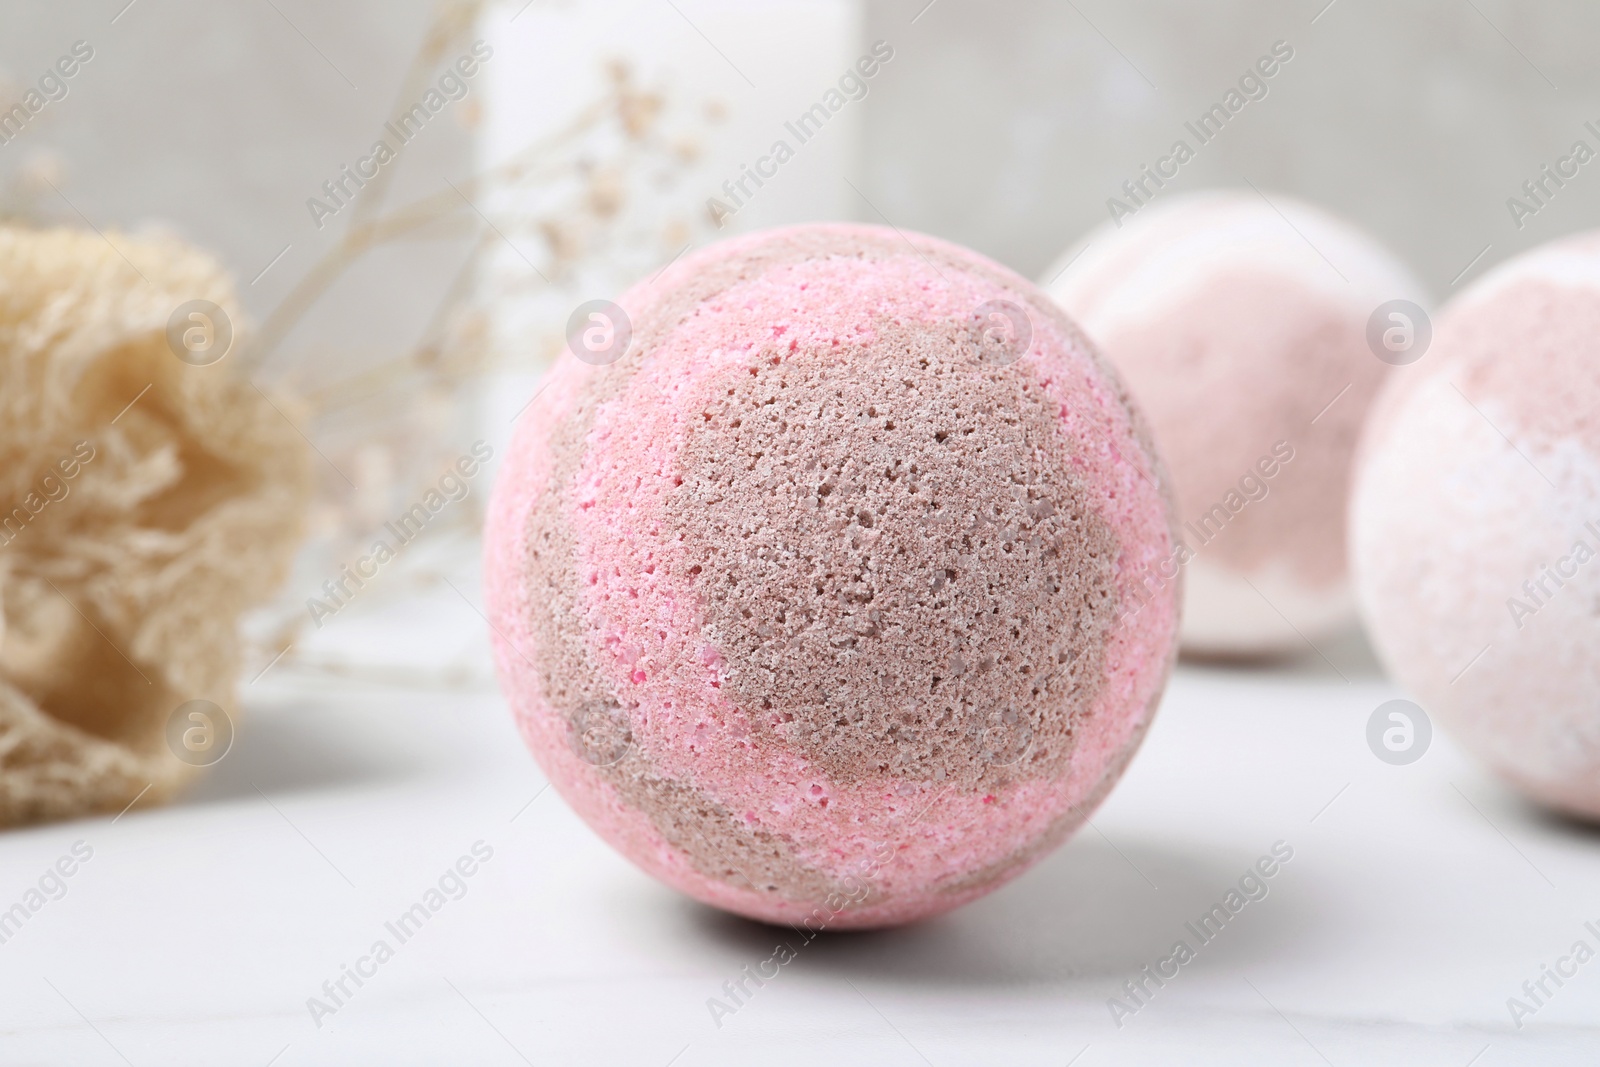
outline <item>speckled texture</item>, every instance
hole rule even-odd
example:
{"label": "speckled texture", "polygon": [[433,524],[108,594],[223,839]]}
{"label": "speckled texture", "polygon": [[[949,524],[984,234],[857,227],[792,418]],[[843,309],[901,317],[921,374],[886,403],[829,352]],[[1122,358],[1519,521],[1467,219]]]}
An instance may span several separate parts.
{"label": "speckled texture", "polygon": [[[1389,367],[1374,357],[1365,340],[1366,321],[1379,304],[1398,297],[1424,302],[1404,269],[1371,240],[1335,219],[1291,199],[1246,192],[1200,194],[1152,204],[1117,228],[1109,225],[1090,235],[1045,275],[1054,296],[1117,366],[1152,424],[1160,449],[1171,465],[1191,574],[1182,632],[1185,650],[1207,655],[1250,656],[1306,649],[1305,640],[1345,627],[1355,618],[1346,578],[1345,505],[1350,466],[1363,418]],[[1279,460],[1271,477],[1259,476],[1262,458]]]}
{"label": "speckled texture", "polygon": [[1600,497],[1600,233],[1542,247],[1497,268],[1445,310],[1438,323],[1433,352],[1385,390],[1363,441],[1352,511],[1353,568],[1364,617],[1385,665],[1422,707],[1476,755],[1537,801],[1572,814],[1600,819]]}
{"label": "speckled texture", "polygon": [[[1175,547],[1161,466],[1120,384],[1068,320],[1025,281],[963,248],[875,227],[826,225],[760,233],[691,255],[622,297],[635,340],[619,363],[595,368],[566,355],[521,421],[493,499],[486,549],[487,593],[502,681],[527,742],[556,787],[602,836],[649,873],[703,901],[757,919],[832,928],[882,926],[942,912],[1000,886],[1070,834],[1118,778],[1150,722],[1175,648],[1179,585],[1135,598],[1133,583]],[[967,327],[973,308],[998,297],[1028,309],[1033,341],[1016,363],[983,361]]]}

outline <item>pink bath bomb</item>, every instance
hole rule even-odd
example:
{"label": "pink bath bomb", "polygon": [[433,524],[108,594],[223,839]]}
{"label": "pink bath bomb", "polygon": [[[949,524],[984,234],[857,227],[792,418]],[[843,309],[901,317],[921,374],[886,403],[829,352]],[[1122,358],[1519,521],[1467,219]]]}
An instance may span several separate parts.
{"label": "pink bath bomb", "polygon": [[1047,272],[1051,294],[1114,363],[1149,420],[1174,480],[1187,576],[1182,637],[1184,651],[1210,656],[1255,657],[1297,651],[1355,623],[1355,604],[1347,579],[1345,534],[1348,482],[1360,428],[1390,365],[1376,357],[1367,339],[1369,321],[1378,307],[1396,298],[1425,303],[1407,270],[1370,238],[1326,213],[1289,198],[1246,191],[1201,193],[1157,201],[1091,234]]}
{"label": "pink bath bomb", "polygon": [[525,739],[554,786],[601,836],[650,874],[702,901],[754,919],[832,928],[883,926],[944,912],[1006,883],[1070,834],[1114,785],[1150,723],[1175,649],[1178,586],[1141,591],[1134,583],[1174,551],[1162,469],[1124,389],[1071,323],[1028,282],[978,255],[934,239],[869,226],[813,225],[761,233],[691,254],[620,298],[632,328],[625,355],[603,366],[565,355],[521,420],[494,493],[486,545],[487,595],[501,680]]}
{"label": "pink bath bomb", "polygon": [[1541,247],[1497,268],[1451,303],[1438,319],[1433,347],[1417,365],[1403,368],[1376,407],[1363,444],[1352,508],[1352,561],[1363,615],[1380,656],[1398,682],[1465,747],[1538,802],[1574,815],[1600,819],[1600,231]]}

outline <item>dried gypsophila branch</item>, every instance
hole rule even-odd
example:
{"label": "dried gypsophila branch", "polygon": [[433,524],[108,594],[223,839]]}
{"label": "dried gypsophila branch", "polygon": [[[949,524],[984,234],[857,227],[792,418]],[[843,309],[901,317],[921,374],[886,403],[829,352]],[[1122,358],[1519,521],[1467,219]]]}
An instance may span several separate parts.
{"label": "dried gypsophila branch", "polygon": [[[624,64],[611,63],[609,91],[556,132],[453,188],[380,215],[376,198],[364,198],[343,239],[308,272],[268,318],[248,358],[259,367],[305,314],[360,257],[382,244],[480,220],[472,203],[481,193],[530,188],[546,201],[565,184],[572,187],[541,214],[507,220],[483,230],[434,311],[419,343],[401,357],[301,393],[324,420],[337,415],[350,420],[365,406],[373,410],[362,450],[375,474],[388,472],[389,492],[366,493],[367,507],[348,504],[346,493],[324,494],[324,554],[334,558],[362,548],[372,528],[373,498],[409,498],[451,458],[446,433],[418,434],[415,420],[396,420],[395,410],[442,410],[461,403],[463,387],[506,361],[490,341],[488,306],[528,290],[549,290],[576,274],[584,260],[611,250],[608,241],[630,247],[655,246],[659,258],[677,254],[692,236],[689,222],[671,222],[661,232],[627,232],[624,208],[629,198],[628,176],[642,173],[660,159],[677,168],[693,162],[699,146],[688,136],[669,143],[656,133],[666,108],[664,94],[638,89]],[[544,273],[532,270],[487,292],[483,265],[500,243],[502,230],[517,235],[532,232],[548,254]],[[462,31],[459,21],[451,31],[432,33],[408,80],[420,84]],[[481,519],[476,508],[453,509],[435,529],[473,535]],[[266,659],[290,642],[307,617],[297,604],[263,654]],[[541,364],[559,348],[560,326],[555,323],[518,355],[532,351]],[[407,574],[413,586],[438,578],[424,566]],[[593,145],[608,138],[616,144],[608,154]],[[387,395],[403,402],[380,403]],[[349,457],[335,453],[342,467]]]}

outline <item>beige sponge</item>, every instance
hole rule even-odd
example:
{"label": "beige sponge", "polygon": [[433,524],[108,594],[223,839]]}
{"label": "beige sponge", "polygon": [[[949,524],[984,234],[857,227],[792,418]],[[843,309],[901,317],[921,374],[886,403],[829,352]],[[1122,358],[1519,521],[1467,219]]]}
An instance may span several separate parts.
{"label": "beige sponge", "polygon": [[293,424],[241,373],[240,311],[230,280],[215,259],[171,239],[0,227],[0,590],[0,826],[123,809],[143,793],[142,804],[167,797],[196,770],[168,747],[169,721],[186,701],[207,700],[234,715],[240,612],[264,599],[283,578],[299,536],[310,486],[305,444]]}

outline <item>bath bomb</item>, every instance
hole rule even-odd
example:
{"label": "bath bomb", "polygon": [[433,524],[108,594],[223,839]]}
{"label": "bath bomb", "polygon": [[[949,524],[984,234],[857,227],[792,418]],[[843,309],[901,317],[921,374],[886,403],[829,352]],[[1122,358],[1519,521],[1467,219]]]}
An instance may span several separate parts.
{"label": "bath bomb", "polygon": [[1363,615],[1380,656],[1398,682],[1465,747],[1538,802],[1574,815],[1600,819],[1600,495],[1600,231],[1541,247],[1490,272],[1443,311],[1429,355],[1401,373],[1380,399],[1363,443],[1352,507],[1352,562]]}
{"label": "bath bomb", "polygon": [[1188,572],[1181,642],[1186,653],[1245,658],[1307,650],[1306,643],[1352,625],[1356,612],[1347,577],[1345,536],[1348,480],[1361,425],[1389,366],[1375,356],[1367,341],[1368,322],[1378,307],[1394,299],[1421,300],[1419,286],[1393,257],[1359,231],[1305,204],[1248,191],[1202,193],[1155,202],[1092,233],[1045,274],[1050,293],[1114,363],[1147,416],[1172,473],[1182,530],[1181,561]]}
{"label": "bath bomb", "polygon": [[832,928],[883,926],[947,911],[1010,880],[1071,833],[1118,779],[1150,723],[1176,647],[1178,585],[1143,591],[1135,582],[1174,551],[1163,468],[1124,389],[1070,321],[1027,281],[976,254],[931,238],[863,225],[806,225],[730,240],[686,257],[630,291],[590,326],[601,348],[626,335],[627,349],[612,362],[565,355],[522,417],[498,478],[486,535],[486,592],[500,676],[521,731],[551,783],[600,835],[651,875],[704,902],[754,919]]}

